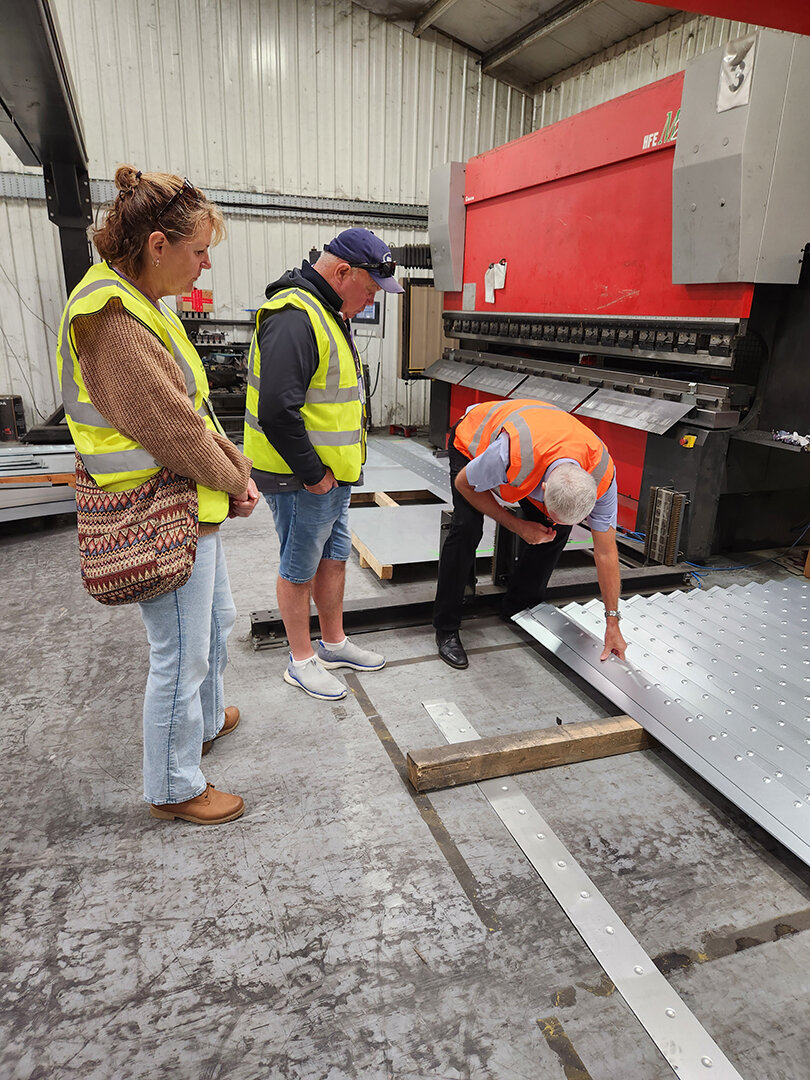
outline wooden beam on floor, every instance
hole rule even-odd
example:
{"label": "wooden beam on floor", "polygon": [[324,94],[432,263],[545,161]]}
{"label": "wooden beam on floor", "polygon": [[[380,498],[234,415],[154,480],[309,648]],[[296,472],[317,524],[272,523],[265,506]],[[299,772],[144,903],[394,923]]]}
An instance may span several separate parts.
{"label": "wooden beam on floor", "polygon": [[54,486],[63,485],[68,485],[75,488],[75,473],[39,473],[28,475],[10,475],[0,476],[0,484],[23,484],[48,483]]}
{"label": "wooden beam on floor", "polygon": [[625,753],[649,747],[653,742],[643,728],[632,718],[623,715],[594,721],[584,721],[509,735],[492,737],[413,751],[407,754],[408,777],[416,791],[421,792],[534,770]]}

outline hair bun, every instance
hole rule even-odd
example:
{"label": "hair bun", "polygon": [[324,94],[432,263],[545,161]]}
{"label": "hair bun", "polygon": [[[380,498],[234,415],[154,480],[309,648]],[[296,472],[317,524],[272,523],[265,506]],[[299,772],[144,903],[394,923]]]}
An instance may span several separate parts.
{"label": "hair bun", "polygon": [[141,171],[128,164],[119,166],[116,170],[114,180],[116,186],[120,192],[125,193],[133,190],[137,187],[142,175]]}

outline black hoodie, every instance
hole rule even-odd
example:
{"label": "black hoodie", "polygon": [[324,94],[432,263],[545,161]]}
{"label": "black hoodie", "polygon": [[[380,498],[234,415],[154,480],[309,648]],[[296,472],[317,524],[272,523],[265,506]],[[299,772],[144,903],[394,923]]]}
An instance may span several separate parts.
{"label": "black hoodie", "polygon": [[[319,362],[318,347],[310,319],[305,312],[294,308],[286,308],[264,317],[259,330],[260,376],[258,421],[266,437],[292,469],[292,475],[267,472],[254,468],[252,474],[260,491],[268,494],[298,491],[304,484],[313,486],[323,478],[326,470],[309,439],[300,413],[308,388]],[[351,342],[349,325],[340,313],[342,299],[310,264],[304,260],[301,270],[289,270],[265,289],[268,300],[279,291],[294,287],[310,293],[326,307]]]}

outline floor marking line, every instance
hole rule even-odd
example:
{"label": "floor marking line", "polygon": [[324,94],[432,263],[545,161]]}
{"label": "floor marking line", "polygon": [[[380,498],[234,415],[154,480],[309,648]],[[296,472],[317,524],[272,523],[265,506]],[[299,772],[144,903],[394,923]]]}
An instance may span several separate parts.
{"label": "floor marking line", "polygon": [[480,884],[455,843],[437,811],[428,797],[415,792],[409,782],[406,758],[354,672],[345,674],[345,680],[354,695],[395,768],[403,784],[479,918],[487,930],[494,933],[502,928],[496,913],[479,899]]}

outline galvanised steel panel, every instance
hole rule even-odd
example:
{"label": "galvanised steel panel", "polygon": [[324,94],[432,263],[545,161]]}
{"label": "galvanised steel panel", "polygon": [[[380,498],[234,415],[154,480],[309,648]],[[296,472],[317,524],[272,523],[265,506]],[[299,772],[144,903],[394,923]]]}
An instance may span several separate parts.
{"label": "galvanised steel panel", "polygon": [[646,598],[647,602],[639,606],[635,603],[639,598],[634,596],[623,602],[623,610],[632,611],[635,618],[652,631],[682,642],[681,649],[700,650],[709,657],[712,670],[717,665],[727,666],[732,671],[745,672],[749,682],[750,704],[753,711],[758,711],[770,694],[773,701],[778,703],[783,700],[788,711],[779,721],[780,725],[791,722],[795,713],[803,723],[805,714],[810,712],[799,688],[790,686],[784,676],[787,666],[783,661],[772,670],[761,667],[765,654],[749,647],[733,629],[728,631],[707,619],[695,620],[690,611],[682,606],[680,598],[669,603],[660,594]]}
{"label": "galvanised steel panel", "polygon": [[710,609],[717,614],[721,622],[739,628],[746,639],[758,645],[765,653],[766,657],[784,657],[784,661],[800,663],[810,655],[810,632],[807,628],[792,622],[778,611],[768,613],[761,604],[748,602],[741,593],[734,593],[729,590],[720,598],[715,598]]}
{"label": "galvanised steel panel", "polygon": [[[395,507],[352,507],[349,511],[349,528],[380,564],[393,566],[437,562],[440,554],[441,512],[451,510],[450,504],[427,505],[403,505]],[[486,518],[482,538],[476,550],[476,557],[488,557],[494,553],[494,522]]]}
{"label": "galvanised steel panel", "polygon": [[[806,626],[808,585],[791,581],[772,589],[714,589],[647,599],[637,597],[623,605],[625,635],[630,643],[625,663],[614,657],[600,664],[604,623],[600,604],[570,605],[564,613],[545,605],[515,615],[515,621],[572,667],[804,861],[810,865],[810,715],[807,708]],[[770,696],[765,681],[777,683],[782,695]],[[764,600],[776,609],[773,614],[761,615]],[[722,640],[720,648],[714,648],[713,629]],[[734,658],[730,666],[724,663],[730,653]],[[672,613],[665,619],[662,613],[666,607]]]}
{"label": "galvanised steel panel", "polygon": [[739,657],[762,682],[768,676],[777,680],[781,692],[780,697],[809,713],[805,692],[798,683],[791,683],[788,678],[788,671],[796,671],[799,664],[803,673],[801,679],[806,680],[810,654],[804,648],[798,661],[789,658],[788,652],[789,646],[783,642],[776,643],[766,635],[763,641],[759,636],[753,641],[749,634],[741,634],[738,622],[724,613],[720,608],[697,606],[690,599],[688,594],[673,596],[668,606],[674,616],[682,618],[685,631],[710,642],[727,645],[734,653],[735,661]]}
{"label": "galvanised steel panel", "polygon": [[[751,751],[775,771],[782,770],[788,777],[785,781],[798,798],[805,794],[806,782],[802,769],[790,768],[806,758],[810,761],[810,740],[806,735],[779,723],[778,706],[765,700],[755,711],[745,695],[749,687],[739,667],[727,668],[712,665],[713,656],[696,646],[687,646],[674,635],[657,635],[645,626],[642,620],[628,614],[623,632],[633,644],[634,661],[651,674],[654,687],[666,690],[674,704],[685,704],[699,721],[707,717],[719,724],[719,731],[709,735],[709,740],[726,739],[728,750],[738,754]],[[563,610],[576,625],[597,636],[604,633],[603,608],[590,605],[582,607],[575,605]],[[786,760],[780,755],[786,750],[794,755]]]}
{"label": "galvanised steel panel", "polygon": [[390,440],[385,438],[379,439],[372,435],[369,439],[369,451],[374,453],[376,460],[392,462],[404,467],[425,481],[432,491],[445,493],[449,502],[450,492],[449,472],[446,463],[439,464],[433,455],[407,439]]}
{"label": "galvanised steel panel", "polygon": [[[691,1012],[555,833],[511,777],[481,781],[477,785],[633,1012],[681,1080],[702,1080],[707,1076],[741,1080],[738,1072]],[[479,738],[475,730],[452,702],[422,702],[426,710],[450,743]]]}

